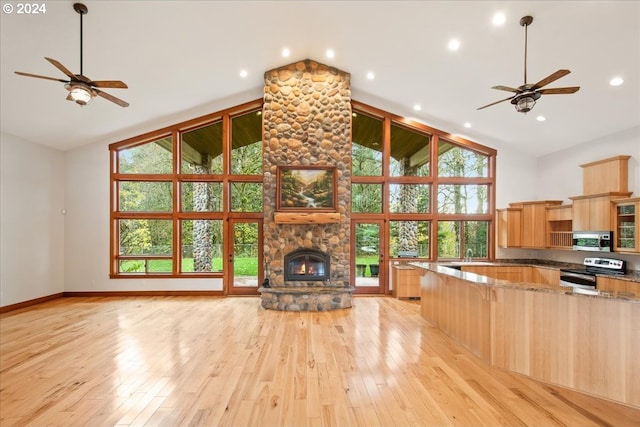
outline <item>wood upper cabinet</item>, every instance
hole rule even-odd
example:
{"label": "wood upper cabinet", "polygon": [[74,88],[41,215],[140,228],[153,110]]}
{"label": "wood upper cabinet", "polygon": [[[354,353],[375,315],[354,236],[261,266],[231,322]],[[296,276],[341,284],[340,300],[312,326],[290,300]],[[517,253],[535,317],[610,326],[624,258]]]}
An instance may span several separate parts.
{"label": "wood upper cabinet", "polygon": [[547,234],[548,240],[546,246],[550,248],[571,249],[572,247],[572,229],[573,205],[559,205],[557,206],[549,206],[546,208],[547,214]]}
{"label": "wood upper cabinet", "polygon": [[570,197],[573,201],[573,217],[572,221],[573,231],[608,231],[613,230],[614,225],[612,215],[613,207],[611,202],[617,199],[628,197],[631,193],[627,192],[624,193],[616,192],[602,194]]}
{"label": "wood upper cabinet", "polygon": [[640,252],[640,197],[624,199],[615,200],[613,203],[614,241],[614,250],[617,252]]}
{"label": "wood upper cabinet", "polygon": [[526,248],[545,248],[547,243],[547,218],[546,207],[561,205],[563,201],[557,200],[543,200],[537,201],[515,203],[511,203],[509,207],[521,207],[522,211],[521,230],[521,247]]}
{"label": "wood upper cabinet", "polygon": [[628,197],[633,193],[628,191],[628,155],[621,155],[581,165],[583,169],[583,195],[569,198],[573,200],[573,231],[613,231],[615,226],[613,215],[614,211],[611,201]]}
{"label": "wood upper cabinet", "polygon": [[522,208],[497,209],[497,243],[499,247],[521,247],[522,212]]}

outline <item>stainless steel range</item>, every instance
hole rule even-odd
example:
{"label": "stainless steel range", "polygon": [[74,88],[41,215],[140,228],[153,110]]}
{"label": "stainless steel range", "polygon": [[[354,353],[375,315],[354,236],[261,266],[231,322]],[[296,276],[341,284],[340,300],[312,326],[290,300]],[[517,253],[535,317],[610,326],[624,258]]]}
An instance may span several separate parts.
{"label": "stainless steel range", "polygon": [[578,293],[582,290],[596,292],[596,275],[622,275],[626,274],[626,262],[623,260],[606,258],[592,257],[584,258],[583,267],[574,269],[560,269],[560,286],[571,287]]}

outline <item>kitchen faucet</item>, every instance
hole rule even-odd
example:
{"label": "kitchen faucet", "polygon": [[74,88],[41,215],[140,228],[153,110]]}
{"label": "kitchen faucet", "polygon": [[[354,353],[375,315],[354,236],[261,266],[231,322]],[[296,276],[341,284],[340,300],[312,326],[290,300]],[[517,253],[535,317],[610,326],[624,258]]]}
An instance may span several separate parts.
{"label": "kitchen faucet", "polygon": [[473,252],[471,248],[468,248],[466,252],[466,254],[465,261],[469,262],[471,261],[473,256]]}

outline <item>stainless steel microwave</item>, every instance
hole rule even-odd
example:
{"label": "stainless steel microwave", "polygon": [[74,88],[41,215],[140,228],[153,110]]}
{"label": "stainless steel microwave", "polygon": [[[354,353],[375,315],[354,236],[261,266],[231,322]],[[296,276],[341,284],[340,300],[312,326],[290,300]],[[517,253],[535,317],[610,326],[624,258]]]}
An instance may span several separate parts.
{"label": "stainless steel microwave", "polygon": [[609,252],[613,252],[613,231],[573,231],[573,249],[583,251]]}

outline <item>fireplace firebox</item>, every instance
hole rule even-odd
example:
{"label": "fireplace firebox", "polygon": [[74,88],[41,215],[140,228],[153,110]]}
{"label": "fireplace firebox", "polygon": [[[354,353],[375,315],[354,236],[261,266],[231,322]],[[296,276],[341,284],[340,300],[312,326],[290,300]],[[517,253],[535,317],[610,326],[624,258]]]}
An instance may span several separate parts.
{"label": "fireplace firebox", "polygon": [[284,281],[325,281],[330,279],[330,255],[317,250],[307,249],[299,249],[289,253],[284,256]]}

